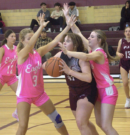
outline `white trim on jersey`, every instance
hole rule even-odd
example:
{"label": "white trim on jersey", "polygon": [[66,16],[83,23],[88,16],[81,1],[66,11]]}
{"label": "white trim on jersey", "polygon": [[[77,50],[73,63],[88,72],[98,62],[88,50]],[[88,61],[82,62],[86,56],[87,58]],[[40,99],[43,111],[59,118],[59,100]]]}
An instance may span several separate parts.
{"label": "white trim on jersey", "polygon": [[105,74],[100,72],[101,75],[103,76],[107,83],[109,83],[110,87],[111,86],[115,83],[109,78],[109,75]]}
{"label": "white trim on jersey", "polygon": [[[12,50],[7,46],[7,44],[4,45],[6,46],[8,50]],[[14,50],[14,46],[13,44],[13,48]]]}
{"label": "white trim on jersey", "polygon": [[16,95],[19,97],[21,90],[22,81],[21,74],[17,77],[19,78],[18,83],[17,92],[16,90]]}

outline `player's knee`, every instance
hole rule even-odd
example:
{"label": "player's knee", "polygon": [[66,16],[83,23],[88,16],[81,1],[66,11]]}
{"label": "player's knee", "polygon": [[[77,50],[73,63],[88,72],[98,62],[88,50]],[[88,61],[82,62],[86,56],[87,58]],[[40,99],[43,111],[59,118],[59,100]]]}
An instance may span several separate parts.
{"label": "player's knee", "polygon": [[109,125],[105,124],[101,124],[103,125],[101,126],[102,130],[106,133],[110,130],[111,130]]}
{"label": "player's knee", "polygon": [[87,120],[78,118],[76,118],[76,122],[79,129],[82,130],[87,127],[85,126],[88,126],[88,124]]}
{"label": "player's knee", "polygon": [[124,87],[128,87],[128,81],[124,81],[123,84]]}
{"label": "player's knee", "polygon": [[58,114],[58,113],[55,109],[55,111],[48,115],[48,116],[52,121],[57,129],[58,128],[59,128],[63,126],[64,124],[61,118],[60,114]]}
{"label": "player's knee", "polygon": [[28,124],[23,123],[19,123],[19,127],[22,132],[26,133],[28,126]]}

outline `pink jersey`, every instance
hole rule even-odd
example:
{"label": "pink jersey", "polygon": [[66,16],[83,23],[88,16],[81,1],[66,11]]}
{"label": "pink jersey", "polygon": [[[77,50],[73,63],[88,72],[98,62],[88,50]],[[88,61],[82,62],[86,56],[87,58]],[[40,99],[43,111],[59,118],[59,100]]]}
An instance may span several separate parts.
{"label": "pink jersey", "polygon": [[18,72],[19,76],[18,85],[16,93],[17,96],[23,98],[23,97],[30,98],[36,97],[43,93],[44,92],[43,73],[43,72],[41,60],[41,57],[35,50],[32,55],[30,52],[29,55],[27,59],[23,64],[19,65],[18,66]]}
{"label": "pink jersey", "polygon": [[16,50],[16,46],[13,46],[13,50],[9,49],[10,48],[6,45],[3,45],[5,46],[1,46],[3,47],[5,51],[3,56],[2,59],[0,69],[0,74],[4,76],[12,76],[16,75],[16,69],[17,59]]}
{"label": "pink jersey", "polygon": [[105,88],[110,86],[113,85],[113,79],[110,75],[109,64],[106,53],[104,51],[102,48],[98,48],[94,51],[98,51],[102,52],[105,58],[105,60],[104,64],[99,64],[93,61],[90,61],[90,62],[94,76],[97,84],[97,88]]}

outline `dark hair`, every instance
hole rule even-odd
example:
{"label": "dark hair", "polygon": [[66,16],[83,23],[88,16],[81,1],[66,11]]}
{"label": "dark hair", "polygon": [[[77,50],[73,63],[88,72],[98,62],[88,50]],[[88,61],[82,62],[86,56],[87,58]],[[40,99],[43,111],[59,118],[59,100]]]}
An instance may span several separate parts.
{"label": "dark hair", "polygon": [[77,4],[74,2],[69,2],[69,4],[67,5],[71,6],[75,6]]}
{"label": "dark hair", "polygon": [[4,34],[4,39],[2,41],[1,46],[2,46],[7,43],[7,39],[5,38],[8,38],[9,35],[15,32],[13,31],[9,29],[10,30],[7,30]]}
{"label": "dark hair", "polygon": [[57,6],[61,7],[61,4],[60,3],[56,3],[55,2],[54,7]]}
{"label": "dark hair", "polygon": [[47,4],[42,2],[40,5],[40,6],[45,5]]}
{"label": "dark hair", "polygon": [[80,36],[74,33],[68,33],[63,36],[63,41],[67,35],[70,39],[71,37],[71,39],[73,43],[74,47],[76,47],[76,51],[79,52],[84,52],[85,50],[83,43],[83,42]]}

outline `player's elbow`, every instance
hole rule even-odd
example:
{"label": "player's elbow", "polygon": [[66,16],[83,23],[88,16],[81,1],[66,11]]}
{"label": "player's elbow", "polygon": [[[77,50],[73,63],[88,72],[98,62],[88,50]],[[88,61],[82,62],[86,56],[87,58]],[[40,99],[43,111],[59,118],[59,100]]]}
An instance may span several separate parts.
{"label": "player's elbow", "polygon": [[88,74],[86,78],[85,76],[85,82],[90,83],[92,82],[92,78],[91,73],[89,76]]}

